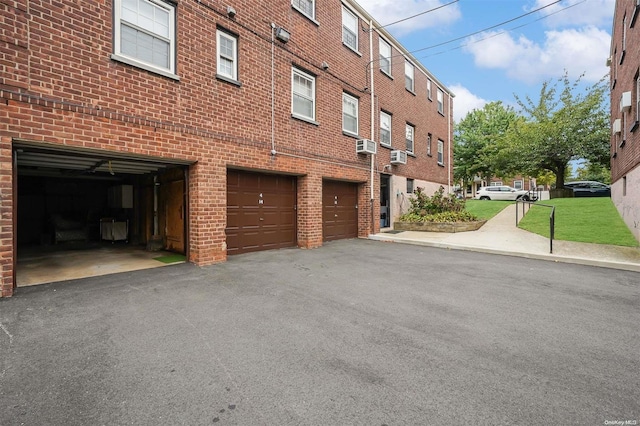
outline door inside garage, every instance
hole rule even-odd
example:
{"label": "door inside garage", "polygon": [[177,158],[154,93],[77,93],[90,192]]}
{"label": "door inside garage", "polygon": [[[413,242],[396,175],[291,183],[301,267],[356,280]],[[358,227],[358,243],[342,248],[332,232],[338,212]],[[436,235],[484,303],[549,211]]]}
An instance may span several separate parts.
{"label": "door inside garage", "polygon": [[328,241],[351,238],[357,238],[358,234],[358,183],[324,180],[323,185],[323,241]]}
{"label": "door inside garage", "polygon": [[156,258],[165,255],[186,255],[186,228],[184,218],[187,213],[186,162],[139,156],[128,154],[24,141],[14,141],[15,174],[17,207],[15,217],[15,239],[16,279],[17,287],[62,280],[162,265]]}
{"label": "door inside garage", "polygon": [[227,170],[227,225],[226,229],[227,245],[227,254],[231,255],[263,250],[276,249],[297,246],[296,183],[296,178],[291,176],[257,173],[234,170]]}

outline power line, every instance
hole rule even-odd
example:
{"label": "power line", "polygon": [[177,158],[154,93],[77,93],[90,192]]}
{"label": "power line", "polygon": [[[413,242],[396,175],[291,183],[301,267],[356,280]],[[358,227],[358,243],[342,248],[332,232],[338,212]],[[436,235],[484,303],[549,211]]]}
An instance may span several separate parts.
{"label": "power line", "polygon": [[517,20],[537,12],[553,5],[561,2],[563,0],[557,0],[553,2],[539,8],[505,21],[483,29],[451,40],[434,45],[412,51],[410,53],[418,52],[430,49],[444,45],[467,38],[468,37],[484,32],[501,26]]}
{"label": "power line", "polygon": [[394,22],[377,27],[373,28],[378,29],[388,27],[414,18],[440,9],[448,6],[458,2],[460,0],[455,0],[449,3],[445,4],[444,4],[432,9],[404,18]]}
{"label": "power line", "polygon": [[544,16],[527,23],[514,27],[504,30],[499,32],[468,43],[466,43],[456,47],[436,53],[419,57],[422,58],[426,58],[442,54],[468,46],[472,44],[478,43],[489,39],[506,33],[512,31],[519,29],[537,22],[559,13],[576,6],[586,2],[588,0],[583,0],[578,2],[571,5],[565,7],[555,12],[550,13]]}

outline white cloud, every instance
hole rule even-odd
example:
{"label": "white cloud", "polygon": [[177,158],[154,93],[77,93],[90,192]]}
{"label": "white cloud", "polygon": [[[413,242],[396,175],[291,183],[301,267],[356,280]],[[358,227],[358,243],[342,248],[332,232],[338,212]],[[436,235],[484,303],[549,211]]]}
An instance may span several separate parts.
{"label": "white cloud", "polygon": [[[437,8],[449,2],[440,0],[356,0],[379,24],[383,26],[414,15]],[[457,2],[454,4],[432,11],[385,28],[398,37],[412,32],[434,27],[441,28],[459,19],[461,15]]]}
{"label": "white cloud", "polygon": [[591,25],[578,29],[569,29],[557,31],[546,31],[544,41],[540,44],[532,41],[523,36],[515,40],[509,33],[485,33],[470,38],[464,50],[473,55],[476,66],[481,68],[503,70],[510,78],[530,84],[534,84],[552,78],[561,77],[566,70],[572,80],[584,73],[584,82],[596,82],[609,72],[604,62],[609,55],[610,43],[610,34]]}
{"label": "white cloud", "polygon": [[470,112],[476,109],[482,109],[489,101],[478,97],[470,92],[467,88],[458,83],[447,87],[456,95],[453,101],[454,111],[454,121],[458,123]]}
{"label": "white cloud", "polygon": [[[547,27],[556,28],[570,26],[592,25],[601,26],[610,26],[613,19],[615,0],[565,0],[546,8],[539,12],[541,16],[548,16],[542,21]],[[534,10],[549,4],[553,0],[536,0],[534,6],[526,10]]]}

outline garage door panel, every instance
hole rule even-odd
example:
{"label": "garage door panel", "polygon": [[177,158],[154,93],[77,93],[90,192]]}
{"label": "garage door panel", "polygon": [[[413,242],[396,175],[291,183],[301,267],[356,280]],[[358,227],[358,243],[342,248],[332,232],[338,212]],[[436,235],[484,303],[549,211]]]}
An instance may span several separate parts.
{"label": "garage door panel", "polygon": [[296,195],[295,178],[287,176],[269,175],[248,172],[228,171],[227,203],[227,254],[236,254],[262,250],[295,246],[297,242],[296,217],[295,211]]}
{"label": "garage door panel", "polygon": [[347,182],[329,181],[323,181],[323,240],[326,241],[349,238],[356,238],[358,235],[358,223],[357,200],[358,188],[357,184]]}

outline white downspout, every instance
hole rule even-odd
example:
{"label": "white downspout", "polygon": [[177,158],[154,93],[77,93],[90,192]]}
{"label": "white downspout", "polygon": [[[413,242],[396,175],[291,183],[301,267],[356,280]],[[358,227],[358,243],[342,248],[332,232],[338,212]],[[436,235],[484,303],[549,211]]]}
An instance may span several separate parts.
{"label": "white downspout", "polygon": [[271,155],[274,156],[276,155],[275,142],[275,78],[274,74],[275,62],[275,41],[274,37],[275,27],[276,27],[274,23],[271,23]]}
{"label": "white downspout", "polygon": [[[370,93],[371,101],[370,99],[371,123],[370,136],[371,140],[375,141],[375,98],[374,94],[373,51],[373,27],[371,19],[369,22],[369,32],[370,70]],[[371,220],[372,220],[371,227],[371,232],[375,232],[375,226],[374,203],[375,198],[374,189],[374,177],[375,155],[372,153],[370,160],[370,198]]]}
{"label": "white downspout", "polygon": [[449,100],[448,109],[448,162],[447,160],[448,168],[448,177],[447,175],[449,189],[448,193],[452,193],[451,170],[453,160],[451,156],[452,149],[451,145],[452,141],[451,135],[452,135],[451,121],[452,105],[452,98],[450,92],[448,95]]}

